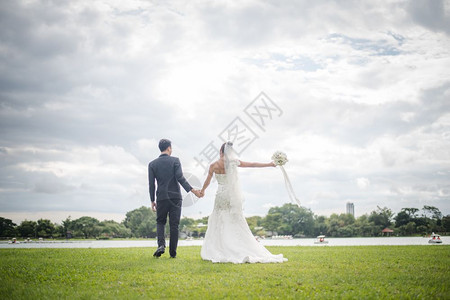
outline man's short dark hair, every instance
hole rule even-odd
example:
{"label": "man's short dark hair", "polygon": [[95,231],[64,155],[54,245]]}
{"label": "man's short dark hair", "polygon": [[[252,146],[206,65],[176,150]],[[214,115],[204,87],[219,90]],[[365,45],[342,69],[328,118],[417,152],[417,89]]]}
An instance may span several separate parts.
{"label": "man's short dark hair", "polygon": [[165,151],[168,147],[171,147],[171,141],[167,139],[161,139],[159,142],[159,148],[161,152]]}

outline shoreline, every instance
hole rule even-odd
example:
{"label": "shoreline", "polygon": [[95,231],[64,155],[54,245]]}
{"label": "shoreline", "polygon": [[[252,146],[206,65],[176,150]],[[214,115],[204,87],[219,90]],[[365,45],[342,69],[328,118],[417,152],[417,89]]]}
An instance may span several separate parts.
{"label": "shoreline", "polygon": [[[359,238],[326,238],[327,244],[315,244],[316,239],[310,238],[288,239],[262,239],[258,241],[265,246],[311,246],[315,247],[338,246],[383,246],[420,245],[433,245],[428,243],[429,238],[421,237],[363,237]],[[20,241],[13,243],[6,241],[0,241],[0,249],[37,248],[124,248],[147,247],[156,247],[157,243],[156,239],[119,239],[117,240],[50,240],[32,241],[28,242]],[[185,240],[179,240],[178,246],[182,247],[189,246],[201,246],[203,243],[203,239]],[[442,245],[450,245],[450,236],[442,236]]]}

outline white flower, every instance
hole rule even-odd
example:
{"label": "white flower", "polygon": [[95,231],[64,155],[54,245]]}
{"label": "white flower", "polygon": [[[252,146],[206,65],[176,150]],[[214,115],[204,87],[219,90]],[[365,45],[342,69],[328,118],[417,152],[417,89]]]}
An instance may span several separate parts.
{"label": "white flower", "polygon": [[272,155],[272,159],[274,163],[278,166],[281,166],[287,163],[288,161],[287,156],[284,152],[278,151],[277,151]]}

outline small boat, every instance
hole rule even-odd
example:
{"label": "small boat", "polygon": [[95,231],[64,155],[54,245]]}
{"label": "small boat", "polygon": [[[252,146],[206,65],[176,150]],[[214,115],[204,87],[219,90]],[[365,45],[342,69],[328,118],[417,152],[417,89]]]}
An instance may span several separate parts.
{"label": "small boat", "polygon": [[325,235],[319,235],[314,243],[315,244],[328,244],[328,241],[325,241]]}
{"label": "small boat", "polygon": [[270,238],[274,239],[293,239],[293,236],[291,235],[275,235]]}
{"label": "small boat", "polygon": [[441,244],[442,242],[441,237],[440,239],[440,235],[436,234],[433,232],[431,235],[429,240],[428,243],[433,244]]}

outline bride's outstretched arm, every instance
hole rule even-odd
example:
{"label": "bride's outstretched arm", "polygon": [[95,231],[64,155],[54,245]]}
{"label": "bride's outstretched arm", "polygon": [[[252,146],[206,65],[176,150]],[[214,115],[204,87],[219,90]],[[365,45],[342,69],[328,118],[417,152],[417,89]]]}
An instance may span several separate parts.
{"label": "bride's outstretched arm", "polygon": [[244,167],[242,168],[251,167],[255,168],[270,167],[274,167],[276,166],[274,162],[267,163],[249,162],[240,161],[239,167]]}
{"label": "bride's outstretched arm", "polygon": [[206,189],[209,185],[210,183],[214,172],[213,171],[213,166],[211,165],[209,169],[207,178],[206,178],[202,188],[200,192],[203,198],[204,194],[204,193]]}

